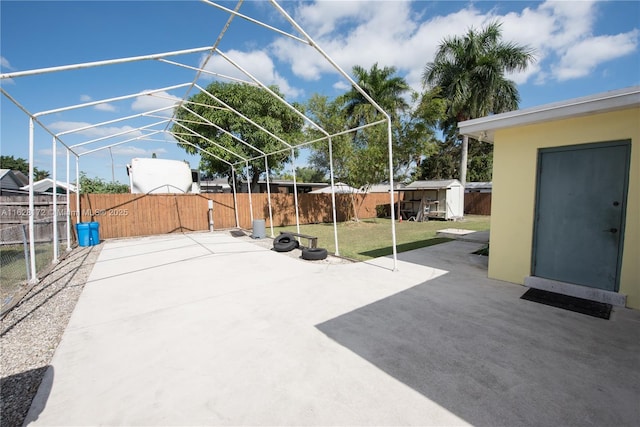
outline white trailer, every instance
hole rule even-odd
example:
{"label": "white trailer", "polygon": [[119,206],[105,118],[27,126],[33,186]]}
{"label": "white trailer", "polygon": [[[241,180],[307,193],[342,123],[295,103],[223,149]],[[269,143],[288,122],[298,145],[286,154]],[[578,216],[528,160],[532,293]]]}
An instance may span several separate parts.
{"label": "white trailer", "polygon": [[183,161],[152,158],[134,158],[127,167],[127,172],[129,176],[131,193],[151,194],[164,193],[182,193],[199,192],[198,181],[193,179],[192,171],[188,163]]}

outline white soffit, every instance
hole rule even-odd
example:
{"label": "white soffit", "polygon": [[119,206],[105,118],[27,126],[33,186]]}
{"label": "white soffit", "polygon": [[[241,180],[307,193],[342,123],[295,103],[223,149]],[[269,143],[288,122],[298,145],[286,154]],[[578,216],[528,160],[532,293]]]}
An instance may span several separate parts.
{"label": "white soffit", "polygon": [[575,117],[618,110],[636,106],[640,106],[640,86],[626,88],[549,104],[484,117],[460,122],[458,125],[460,133],[485,142],[494,142],[494,132],[501,129]]}

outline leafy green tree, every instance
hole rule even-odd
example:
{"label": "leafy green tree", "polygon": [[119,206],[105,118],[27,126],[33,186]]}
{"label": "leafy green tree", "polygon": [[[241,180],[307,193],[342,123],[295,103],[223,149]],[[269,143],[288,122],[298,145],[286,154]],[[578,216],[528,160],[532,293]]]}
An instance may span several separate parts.
{"label": "leafy green tree", "polygon": [[[330,142],[326,140],[315,143],[312,147],[313,152],[309,158],[309,162],[329,177],[330,173],[332,160],[334,178],[335,182],[344,182],[359,188],[359,183],[371,179],[363,176],[363,172],[367,174],[377,169],[379,174],[389,169],[385,165],[378,167],[372,163],[376,160],[372,159],[368,169],[363,169],[357,155],[364,156],[363,149],[354,144],[352,135],[343,134],[331,138]],[[307,103],[307,116],[329,133],[333,135],[348,129],[348,118],[343,112],[344,100],[340,98],[331,101],[325,96],[314,94]],[[307,130],[309,139],[325,136],[310,126]],[[352,197],[353,217],[357,220],[357,209],[355,197]]]}
{"label": "leafy green tree", "polygon": [[119,182],[107,182],[99,178],[89,178],[85,172],[80,172],[80,194],[117,193],[129,193],[130,191],[129,185],[123,184]]}
{"label": "leafy green tree", "polygon": [[[0,168],[20,171],[28,177],[29,175],[29,164],[27,160],[22,158],[15,158],[12,156],[0,155]],[[49,171],[41,170],[34,166],[34,178],[36,181],[41,180],[50,176]]]}
{"label": "leafy green tree", "polygon": [[[353,73],[359,86],[390,115],[391,121],[391,133],[393,153],[392,171],[395,179],[406,180],[411,174],[411,170],[431,149],[435,142],[434,128],[443,110],[441,99],[431,103],[427,102],[428,94],[420,98],[417,93],[412,93],[403,78],[395,76],[396,70],[392,67],[379,68],[375,63],[369,71],[356,65],[353,69]],[[386,123],[362,129],[332,138],[331,144],[335,179],[357,188],[366,187],[374,183],[388,182],[389,176],[388,133]],[[362,93],[353,89],[331,101],[326,96],[314,95],[307,104],[307,115],[327,131],[332,134],[374,122],[383,118],[382,114],[372,106]],[[329,172],[329,145],[326,140],[314,145],[310,162],[322,171]],[[309,128],[310,137],[320,137],[321,133]],[[409,100],[417,107],[411,108]],[[354,203],[354,218],[357,209]]]}
{"label": "leafy green tree", "polygon": [[475,143],[469,148],[468,177],[470,182],[485,182],[492,181],[493,157],[493,144],[485,142],[481,142]]}
{"label": "leafy green tree", "polygon": [[[347,118],[342,112],[342,104],[339,100],[329,101],[328,97],[317,94],[313,94],[307,102],[306,115],[330,134],[335,134],[347,129]],[[355,149],[352,143],[352,138],[348,135],[339,135],[331,139],[331,143],[333,159],[334,178],[339,181],[349,181],[349,163],[355,153]],[[316,168],[328,175],[330,171],[329,142],[325,140],[312,145],[312,153],[309,158],[309,162]],[[325,136],[313,128],[309,127],[307,131],[309,139],[318,138]]]}
{"label": "leafy green tree", "polygon": [[[415,179],[451,179],[459,177],[460,171],[461,145],[451,138],[448,138],[436,144],[434,152],[421,162],[420,166],[416,170]],[[470,145],[468,155],[469,160],[468,165],[468,178],[470,182],[479,181],[491,181],[492,177],[492,159],[493,145],[489,143],[484,142]]]}
{"label": "leafy green tree", "polygon": [[[380,68],[375,64],[369,71],[357,66],[352,69],[359,86],[390,115],[392,121],[391,126],[393,154],[393,173],[395,179],[406,180],[410,177],[414,166],[418,165],[423,157],[433,151],[436,141],[434,130],[444,112],[444,101],[429,91],[420,96],[416,93],[411,93],[409,87],[402,78],[395,76],[395,68],[391,67]],[[335,179],[351,184],[355,187],[365,187],[371,184],[385,182],[389,180],[388,138],[386,126],[380,125],[367,128],[350,134],[337,137],[332,140]],[[307,114],[331,134],[381,119],[381,115],[366,99],[361,93],[353,89],[330,102],[326,96],[314,95],[307,104]],[[320,169],[328,172],[329,168],[328,143],[322,142],[313,146],[314,152],[309,161]]]}
{"label": "leafy green tree", "polygon": [[[355,187],[361,187],[388,179],[388,138],[386,125],[379,125],[352,132],[349,137],[334,141],[334,164],[337,178]],[[390,115],[397,135],[399,130],[399,116],[409,107],[404,97],[409,92],[410,88],[404,79],[395,75],[396,71],[394,67],[379,68],[377,62],[369,70],[357,65],[353,67],[352,72],[359,87],[384,110]],[[352,87],[349,91],[339,97],[329,105],[326,98],[319,102],[326,104],[321,111],[312,111],[315,116],[324,115],[323,121],[331,123],[334,132],[367,124],[383,118],[381,114],[366,98],[361,92]],[[323,152],[316,156],[315,160],[324,160],[320,165],[328,163],[328,144],[321,144]],[[315,110],[317,106],[310,102],[307,110]],[[336,123],[342,129],[337,129]]]}
{"label": "leafy green tree", "polygon": [[436,154],[439,143],[435,131],[440,120],[445,116],[446,104],[439,94],[438,89],[431,91],[426,91],[418,97],[414,97],[414,108],[404,116],[400,123],[399,134],[395,135],[394,156],[395,178],[400,181],[411,181],[415,176],[416,170],[419,170],[425,159],[431,158]]}
{"label": "leafy green tree", "polygon": [[[409,129],[401,125],[400,116],[410,108],[405,97],[411,96],[410,87],[403,78],[395,75],[397,71],[395,67],[386,67],[380,68],[376,62],[369,70],[357,65],[353,67],[352,72],[359,87],[385,111],[391,117],[392,131],[392,140],[396,149],[400,144],[401,137],[409,133]],[[385,124],[366,128],[352,133],[352,148],[349,152],[348,165],[346,181],[354,187],[363,187],[388,180],[389,173],[388,158],[388,134]],[[341,113],[345,116],[347,125],[352,128],[382,119],[382,115],[364,96],[361,92],[352,87],[349,91],[337,98],[336,102],[341,106]],[[398,165],[394,163],[394,172]],[[395,156],[399,159],[405,156]]]}
{"label": "leafy green tree", "polygon": [[425,158],[416,170],[416,174],[415,179],[449,179],[457,177],[459,173],[460,145],[455,143],[450,139],[438,143],[435,152]]}
{"label": "leafy green tree", "polygon": [[[239,139],[267,154],[288,148],[283,143],[224,106],[226,104],[294,147],[302,138],[303,119],[285,105],[263,89],[247,84],[215,82],[208,86],[206,91],[225,103],[220,103],[205,92],[201,92],[191,97],[178,112],[176,119],[179,124],[175,124],[171,130],[178,140],[182,139],[212,153],[230,163],[234,164],[242,159],[250,159],[260,155],[258,151],[238,141]],[[200,169],[207,175],[230,176],[231,172],[229,165],[219,159],[203,154],[201,158]],[[256,188],[261,175],[265,172],[265,162],[263,157],[249,162],[249,168],[252,179],[252,188]],[[268,157],[269,168],[275,171],[282,169],[284,164],[290,160],[292,150],[286,150]],[[182,143],[181,147],[191,154],[197,154],[197,149]],[[270,90],[282,97],[277,87],[273,86]],[[242,173],[245,164],[237,166],[236,172]],[[189,130],[193,131],[204,137],[193,134]],[[212,143],[220,144],[224,149]],[[302,107],[294,105],[297,109]]]}
{"label": "leafy green tree", "polygon": [[327,181],[326,173],[318,169],[311,167],[305,166],[307,167],[296,167],[296,180],[300,182],[310,183],[325,182]]}
{"label": "leafy green tree", "polygon": [[[327,181],[326,175],[324,172],[312,167],[307,166],[303,167],[296,167],[296,174],[295,178],[298,183],[316,183],[318,182],[323,183]],[[277,174],[273,175],[272,179],[276,179],[283,180],[293,181],[294,177],[292,173],[288,172]]]}
{"label": "leafy green tree", "polygon": [[[423,73],[423,84],[427,87],[438,87],[441,91],[441,96],[448,101],[447,118],[441,122],[441,126],[447,136],[457,142],[459,138],[457,131],[457,124],[462,121],[518,109],[519,96],[516,84],[505,77],[505,73],[523,71],[534,59],[533,50],[525,46],[501,41],[501,23],[493,22],[479,32],[472,28],[462,37],[456,36],[445,38],[440,45],[433,61],[427,64]],[[461,149],[460,181],[465,184],[467,172],[468,137],[463,135]]]}

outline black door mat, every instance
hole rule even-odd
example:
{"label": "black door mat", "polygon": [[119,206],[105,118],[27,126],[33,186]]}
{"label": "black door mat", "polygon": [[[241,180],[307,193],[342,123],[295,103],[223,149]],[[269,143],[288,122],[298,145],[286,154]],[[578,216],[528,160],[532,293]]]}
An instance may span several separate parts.
{"label": "black door mat", "polygon": [[612,304],[597,302],[585,299],[556,293],[535,288],[531,288],[520,297],[527,300],[588,315],[604,319],[609,319],[612,308]]}
{"label": "black door mat", "polygon": [[242,237],[247,235],[242,231],[240,230],[233,230],[229,233],[234,237]]}

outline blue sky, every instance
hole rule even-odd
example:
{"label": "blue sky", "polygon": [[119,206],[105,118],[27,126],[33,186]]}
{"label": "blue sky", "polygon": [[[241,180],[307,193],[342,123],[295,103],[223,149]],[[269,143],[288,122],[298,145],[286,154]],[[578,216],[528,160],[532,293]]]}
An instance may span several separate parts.
{"label": "blue sky", "polygon": [[[354,64],[368,68],[376,62],[381,66],[394,66],[415,90],[421,90],[420,76],[444,37],[465,33],[471,26],[479,28],[496,19],[502,22],[504,39],[535,48],[537,60],[526,72],[510,76],[518,85],[523,108],[640,84],[640,1],[563,1],[539,2],[517,1],[434,2],[422,1],[341,1],[297,2],[287,1],[279,3],[341,68],[349,72]],[[188,1],[38,2],[1,0],[0,5],[0,52],[2,73],[212,46],[229,15],[204,2]],[[32,113],[193,82],[195,71],[155,61],[145,61],[1,80],[2,88]],[[349,86],[314,50],[236,17],[218,47],[264,83],[278,85],[289,101],[303,102],[315,92],[333,97],[344,92]],[[43,116],[41,122],[56,133],[168,106],[184,96],[185,88],[164,91],[157,96],[141,96]],[[150,157],[153,152],[160,158],[187,160],[197,167],[198,157],[188,155],[161,135],[113,147],[112,151],[104,150],[81,156],[80,169],[90,176],[111,180],[113,167],[116,181],[128,183],[124,165],[134,157]],[[28,158],[28,117],[3,95],[0,100],[0,154]],[[91,141],[104,135],[166,120],[162,117],[132,119],[60,137],[70,145]],[[246,1],[239,11],[293,34],[290,25],[265,2]],[[36,167],[51,171],[52,138],[36,126]],[[235,76],[240,75],[218,55],[207,63],[208,70]],[[181,63],[197,67],[205,58],[201,52],[171,58]],[[86,151],[142,134],[136,131],[118,139],[103,140],[82,146],[79,151]],[[58,154],[58,177],[64,177],[66,156]],[[203,86],[212,80],[207,76],[198,81]],[[226,7],[235,8],[235,2],[222,2]]]}

